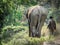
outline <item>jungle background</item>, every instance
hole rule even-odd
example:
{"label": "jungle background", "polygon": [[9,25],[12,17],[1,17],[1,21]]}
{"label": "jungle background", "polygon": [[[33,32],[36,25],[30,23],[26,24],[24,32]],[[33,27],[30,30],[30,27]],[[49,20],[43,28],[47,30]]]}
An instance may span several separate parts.
{"label": "jungle background", "polygon": [[[24,14],[25,14],[25,10],[27,10],[27,8],[28,8],[35,5],[42,3],[44,4],[44,8],[45,6],[49,11],[47,18],[47,21],[50,15],[51,17],[51,14],[54,18],[56,22],[57,26],[57,30],[59,30],[60,30],[60,26],[59,28],[60,24],[60,0],[0,0],[0,45],[39,45],[43,42],[46,41],[51,41],[56,37],[51,36],[49,39],[49,37],[45,37],[37,38],[28,37],[28,23],[26,18]],[[46,33],[46,29],[47,30],[45,25],[44,25],[42,30],[44,30],[44,31],[41,32],[44,33],[45,30]],[[59,32],[60,31],[58,31],[58,32]]]}

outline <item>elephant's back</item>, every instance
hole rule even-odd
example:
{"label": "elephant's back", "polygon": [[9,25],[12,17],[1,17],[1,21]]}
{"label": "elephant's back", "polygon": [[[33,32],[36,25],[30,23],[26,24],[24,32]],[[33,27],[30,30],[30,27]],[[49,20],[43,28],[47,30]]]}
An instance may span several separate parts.
{"label": "elephant's back", "polygon": [[29,13],[32,15],[36,15],[47,14],[48,13],[47,9],[42,6],[37,5],[29,8]]}

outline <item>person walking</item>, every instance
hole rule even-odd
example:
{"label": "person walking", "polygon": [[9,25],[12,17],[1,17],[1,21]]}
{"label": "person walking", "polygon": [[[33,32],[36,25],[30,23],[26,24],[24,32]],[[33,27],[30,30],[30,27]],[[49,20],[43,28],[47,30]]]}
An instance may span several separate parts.
{"label": "person walking", "polygon": [[51,35],[54,35],[56,30],[56,23],[52,16],[49,17],[48,26],[49,30]]}

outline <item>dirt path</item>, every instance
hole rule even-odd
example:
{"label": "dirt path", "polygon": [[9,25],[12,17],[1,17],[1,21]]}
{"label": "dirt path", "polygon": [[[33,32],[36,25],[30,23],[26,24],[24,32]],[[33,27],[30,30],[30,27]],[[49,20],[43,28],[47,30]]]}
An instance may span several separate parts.
{"label": "dirt path", "polygon": [[[56,26],[57,28],[57,32],[56,30],[57,33],[54,38],[55,38],[54,41],[50,42],[44,42],[44,44],[42,45],[60,45],[60,24],[56,24],[58,25]],[[47,30],[47,29],[44,31],[48,33],[49,33]],[[44,27],[46,28],[46,26]]]}
{"label": "dirt path", "polygon": [[56,45],[60,45],[60,34],[57,36],[55,36],[55,40],[53,41]]}
{"label": "dirt path", "polygon": [[60,28],[60,24],[57,24],[57,31],[59,34],[56,35],[55,38],[54,42],[59,45],[60,45]]}
{"label": "dirt path", "polygon": [[54,37],[56,38],[52,41],[46,42],[44,42],[43,45],[60,45],[60,34]]}

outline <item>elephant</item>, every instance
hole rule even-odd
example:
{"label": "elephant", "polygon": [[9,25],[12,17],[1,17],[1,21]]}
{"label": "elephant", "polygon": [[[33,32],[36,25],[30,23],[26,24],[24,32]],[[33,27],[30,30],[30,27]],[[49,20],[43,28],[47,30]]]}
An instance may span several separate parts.
{"label": "elephant", "polygon": [[48,13],[48,9],[44,7],[39,5],[34,5],[36,6],[29,7],[26,12],[26,18],[28,19],[29,29],[29,37],[41,37],[41,30],[45,20],[47,17]]}

